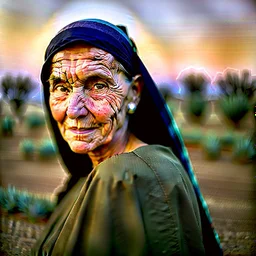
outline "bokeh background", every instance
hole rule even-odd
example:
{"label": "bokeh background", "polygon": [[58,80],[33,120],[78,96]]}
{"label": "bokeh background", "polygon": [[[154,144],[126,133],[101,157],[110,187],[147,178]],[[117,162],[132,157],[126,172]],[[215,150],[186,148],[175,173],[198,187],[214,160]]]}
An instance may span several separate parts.
{"label": "bokeh background", "polygon": [[44,52],[51,38],[65,25],[76,20],[86,18],[98,18],[126,26],[130,36],[135,40],[141,58],[159,87],[177,122],[186,145],[202,191],[213,219],[213,223],[219,235],[225,255],[256,255],[256,196],[255,141],[256,69],[256,0],[160,0],[156,1],[138,0],[89,0],[85,1],[57,0],[0,0],[0,146],[0,198],[1,208],[0,255],[28,255],[30,248],[40,235],[48,219],[48,215],[54,208],[54,195],[67,175],[61,164],[54,142],[48,130],[43,110],[40,79],[40,72],[44,59]]}
{"label": "bokeh background", "polygon": [[141,0],[117,1],[113,0],[107,1],[92,0],[85,1],[53,0],[1,0],[1,21],[0,25],[1,37],[0,43],[1,47],[1,74],[7,71],[21,71],[28,72],[37,80],[43,60],[44,51],[49,41],[56,32],[66,24],[77,19],[93,17],[106,19],[115,24],[125,24],[128,28],[130,34],[135,40],[140,51],[140,55],[157,82],[169,81],[171,79],[175,79],[181,70],[190,66],[198,68],[205,68],[211,77],[215,76],[217,72],[221,72],[228,67],[241,69],[246,67],[256,73],[255,55],[256,51],[256,3],[252,0],[193,0],[171,1],[165,0],[153,1]]}

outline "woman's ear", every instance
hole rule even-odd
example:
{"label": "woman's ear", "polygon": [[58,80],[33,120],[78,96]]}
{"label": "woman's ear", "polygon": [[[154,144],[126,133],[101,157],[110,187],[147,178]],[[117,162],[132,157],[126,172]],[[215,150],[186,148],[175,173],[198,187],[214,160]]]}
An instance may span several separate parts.
{"label": "woman's ear", "polygon": [[137,75],[133,77],[130,86],[127,99],[128,101],[127,108],[127,112],[128,114],[132,114],[135,112],[138,105],[140,101],[141,95],[143,88],[144,83],[143,79],[141,75]]}
{"label": "woman's ear", "polygon": [[141,75],[137,75],[133,77],[131,87],[132,92],[134,100],[136,99],[136,101],[139,100],[143,89],[144,83],[143,79]]}

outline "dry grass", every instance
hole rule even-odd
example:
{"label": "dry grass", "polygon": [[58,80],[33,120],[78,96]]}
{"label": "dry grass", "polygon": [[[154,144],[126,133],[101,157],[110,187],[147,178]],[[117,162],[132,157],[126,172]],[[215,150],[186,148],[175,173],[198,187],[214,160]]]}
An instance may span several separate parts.
{"label": "dry grass", "polygon": [[[255,243],[256,237],[255,233],[256,227],[256,182],[254,178],[255,174],[252,164],[248,164],[240,165],[233,162],[231,156],[230,152],[223,152],[221,158],[217,161],[208,161],[204,158],[200,148],[189,148],[188,149],[201,189],[209,207],[214,223],[216,229],[220,236],[225,255],[252,255],[256,252]],[[0,160],[0,171],[2,186],[13,185],[20,189],[26,189],[34,193],[48,194],[53,195],[56,188],[60,185],[65,177],[65,172],[63,171],[56,158],[47,162],[34,160],[29,161],[25,161],[22,157],[18,149],[19,141],[25,138],[30,138],[37,139],[50,137],[45,126],[29,131],[23,123],[15,127],[14,136],[7,138],[1,137]],[[179,127],[186,131],[200,130],[204,135],[210,131],[221,135],[231,130],[239,135],[250,134],[254,127],[253,116],[248,115],[239,131],[234,131],[225,124],[217,114],[212,114],[203,126],[197,126],[187,122],[182,113],[183,112],[177,111],[175,117]],[[26,248],[21,255],[26,255],[27,250],[35,241],[35,237],[31,240],[26,238],[24,230],[31,229],[37,230],[32,232],[41,232],[44,227],[26,227],[25,224],[20,222],[20,232],[13,231],[17,236],[8,235],[8,231],[2,231],[1,240],[8,238],[4,246],[12,245],[15,250],[5,255],[18,255],[14,253],[26,242]],[[43,112],[42,108],[37,106],[29,106],[27,113],[34,112]],[[7,227],[11,225],[6,218],[1,220]],[[4,113],[8,113],[8,108],[4,107]]]}

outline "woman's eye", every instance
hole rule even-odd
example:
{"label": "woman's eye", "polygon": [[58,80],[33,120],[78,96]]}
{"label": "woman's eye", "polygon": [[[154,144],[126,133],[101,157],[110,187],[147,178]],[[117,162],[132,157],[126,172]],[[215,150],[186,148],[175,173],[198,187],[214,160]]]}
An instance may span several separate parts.
{"label": "woman's eye", "polygon": [[105,88],[106,86],[107,88],[107,85],[102,83],[98,83],[94,85],[94,89],[99,90],[101,90]]}
{"label": "woman's eye", "polygon": [[69,93],[70,91],[70,89],[62,85],[58,85],[55,87],[55,91],[63,93]]}

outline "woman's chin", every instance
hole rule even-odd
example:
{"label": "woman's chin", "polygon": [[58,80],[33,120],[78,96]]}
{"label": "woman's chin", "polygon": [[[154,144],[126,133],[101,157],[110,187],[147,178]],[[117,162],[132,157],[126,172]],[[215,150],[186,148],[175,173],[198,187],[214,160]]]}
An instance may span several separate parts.
{"label": "woman's chin", "polygon": [[69,145],[72,151],[79,154],[89,154],[87,153],[91,151],[95,148],[93,144],[88,143],[81,141],[73,141],[69,143]]}

